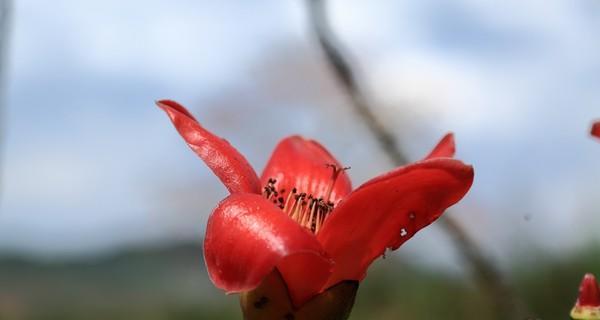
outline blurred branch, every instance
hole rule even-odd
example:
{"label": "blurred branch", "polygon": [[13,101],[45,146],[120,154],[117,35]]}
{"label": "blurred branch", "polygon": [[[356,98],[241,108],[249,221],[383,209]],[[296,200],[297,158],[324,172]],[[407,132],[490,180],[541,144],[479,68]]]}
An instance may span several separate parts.
{"label": "blurred branch", "polygon": [[6,116],[5,105],[6,99],[5,95],[6,91],[5,85],[6,69],[6,59],[8,46],[11,12],[11,0],[0,0],[0,200],[2,195],[2,177],[3,173],[2,166],[4,162],[4,153],[3,144],[5,140],[5,134]]}
{"label": "blurred branch", "polygon": [[[361,90],[359,84],[350,64],[343,54],[329,25],[324,0],[307,0],[311,23],[327,62],[343,87],[351,101],[351,105],[356,113],[362,118],[382,148],[396,166],[408,163],[407,159],[394,135],[379,121]],[[508,286],[504,283],[502,275],[495,267],[493,263],[484,255],[479,247],[456,220],[445,214],[440,221],[443,228],[451,237],[454,244],[458,249],[463,259],[469,263],[474,277],[480,286],[490,297],[490,301],[496,308],[497,319],[516,319],[520,310],[518,301]]]}

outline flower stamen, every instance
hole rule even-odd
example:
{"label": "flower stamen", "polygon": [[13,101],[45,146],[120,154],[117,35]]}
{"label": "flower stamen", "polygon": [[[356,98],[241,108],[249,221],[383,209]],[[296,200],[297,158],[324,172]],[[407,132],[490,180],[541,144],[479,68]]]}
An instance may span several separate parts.
{"label": "flower stamen", "polygon": [[263,192],[263,196],[265,196],[267,200],[270,200],[273,195],[276,196],[277,196],[278,192],[276,190],[275,186],[276,180],[271,178],[272,179],[269,179],[266,186],[264,187]]}
{"label": "flower stamen", "polygon": [[290,192],[286,195],[284,189],[277,191],[276,185],[277,180],[272,178],[268,180],[267,184],[263,190],[263,195],[267,200],[271,201],[280,208],[285,213],[299,224],[312,232],[316,234],[322,227],[325,220],[334,208],[334,203],[328,200],[331,196],[334,184],[340,172],[349,168],[339,168],[333,165],[328,165],[334,169],[332,174],[331,183],[326,193],[327,198],[317,198],[311,194],[303,192],[298,192],[297,188],[292,188]]}

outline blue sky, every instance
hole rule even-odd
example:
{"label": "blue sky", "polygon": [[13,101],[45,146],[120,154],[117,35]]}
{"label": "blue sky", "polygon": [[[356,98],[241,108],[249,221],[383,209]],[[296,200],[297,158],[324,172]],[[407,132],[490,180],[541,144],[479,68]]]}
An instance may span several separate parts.
{"label": "blue sky", "polygon": [[[301,2],[264,1],[251,4],[241,1],[53,1],[51,6],[28,0],[15,2],[8,61],[5,132],[0,210],[0,251],[18,251],[42,255],[91,254],[125,246],[201,239],[208,212],[226,192],[218,182],[183,144],[163,114],[153,106],[153,100],[168,97],[184,102],[207,127],[230,139],[260,171],[273,145],[285,134],[299,133],[319,139],[352,168],[351,175],[355,185],[391,167],[362,126],[348,110],[346,101],[325,70],[306,23]],[[447,130],[456,132],[460,158],[474,165],[477,177],[471,193],[457,208],[456,215],[494,256],[505,257],[519,250],[543,248],[559,253],[593,239],[600,225],[598,193],[600,145],[586,135],[592,120],[600,117],[600,4],[596,1],[486,1],[464,0],[449,2],[439,0],[362,2],[337,0],[331,3],[332,22],[357,66],[368,94],[386,124],[397,134],[413,160],[425,153]],[[424,250],[452,259],[445,236],[435,227],[424,231],[403,249],[408,255]]]}

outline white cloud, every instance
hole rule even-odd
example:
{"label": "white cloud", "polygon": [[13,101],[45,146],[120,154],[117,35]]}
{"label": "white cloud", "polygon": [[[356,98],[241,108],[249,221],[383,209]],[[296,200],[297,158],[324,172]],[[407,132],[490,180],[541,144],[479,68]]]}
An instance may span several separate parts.
{"label": "white cloud", "polygon": [[237,1],[207,2],[181,1],[170,2],[158,1],[120,1],[84,2],[68,0],[53,1],[51,5],[41,5],[36,1],[24,1],[17,2],[14,32],[14,48],[11,55],[17,77],[35,78],[45,71],[57,72],[58,65],[63,72],[82,72],[98,76],[116,76],[147,79],[181,92],[197,92],[200,86],[203,90],[220,89],[223,84],[245,76],[246,67],[262,50],[276,39],[289,36],[297,25],[299,17],[287,7],[275,1],[261,4],[247,4]]}

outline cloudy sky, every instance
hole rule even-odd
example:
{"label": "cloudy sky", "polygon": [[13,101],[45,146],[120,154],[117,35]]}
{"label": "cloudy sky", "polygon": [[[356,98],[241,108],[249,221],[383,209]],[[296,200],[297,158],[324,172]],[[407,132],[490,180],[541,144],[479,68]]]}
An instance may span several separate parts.
{"label": "cloudy sky", "polygon": [[[57,0],[51,4],[30,0],[14,1],[7,56],[0,206],[0,252],[24,252],[43,256],[93,254],[127,246],[201,239],[208,213],[226,191],[187,148],[152,101],[170,97],[187,105],[207,127],[232,141],[260,171],[275,143],[286,134],[298,133],[319,139],[352,168],[350,173],[355,185],[391,167],[363,126],[351,113],[346,100],[327,71],[309,30],[301,1],[263,1],[251,4],[243,1],[91,1]],[[599,241],[600,211],[597,182],[600,178],[600,144],[586,135],[592,120],[600,116],[600,3],[594,0],[546,1],[384,1],[374,2],[337,0],[329,6],[334,28],[352,57],[371,101],[413,159],[419,159],[446,131],[455,131],[461,160],[474,164],[477,178],[470,194],[455,210],[456,216],[492,255],[502,258],[523,250],[544,249],[559,253],[590,241]],[[426,250],[451,259],[445,235],[433,226],[416,237],[404,249],[408,254]]]}

